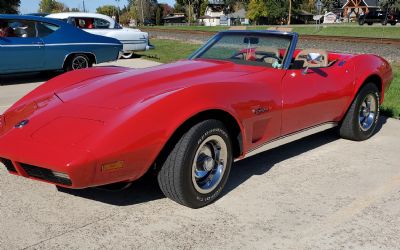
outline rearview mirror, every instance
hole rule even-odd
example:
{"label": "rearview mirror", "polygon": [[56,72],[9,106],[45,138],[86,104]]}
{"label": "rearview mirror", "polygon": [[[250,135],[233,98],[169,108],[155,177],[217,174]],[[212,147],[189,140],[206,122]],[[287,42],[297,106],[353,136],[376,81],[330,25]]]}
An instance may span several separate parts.
{"label": "rearview mirror", "polygon": [[259,42],[259,38],[255,37],[245,37],[244,39],[244,43],[247,44],[258,44]]}

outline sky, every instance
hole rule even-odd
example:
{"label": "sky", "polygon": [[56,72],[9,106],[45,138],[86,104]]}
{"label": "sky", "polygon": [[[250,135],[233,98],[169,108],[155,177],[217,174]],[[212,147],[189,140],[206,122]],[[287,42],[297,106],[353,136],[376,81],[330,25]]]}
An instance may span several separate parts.
{"label": "sky", "polygon": [[[21,0],[20,11],[22,14],[33,13],[38,12],[40,0]],[[109,4],[113,5],[117,5],[117,2],[114,0],[85,0],[85,5],[86,9],[90,12],[95,12],[96,8],[103,5]],[[57,0],[60,2],[64,3],[67,7],[72,8],[77,8],[82,9],[83,4],[83,0]],[[175,4],[175,0],[160,0],[157,2],[162,3],[167,3],[172,6]],[[122,8],[125,5],[127,5],[127,0],[120,0],[118,5]]]}

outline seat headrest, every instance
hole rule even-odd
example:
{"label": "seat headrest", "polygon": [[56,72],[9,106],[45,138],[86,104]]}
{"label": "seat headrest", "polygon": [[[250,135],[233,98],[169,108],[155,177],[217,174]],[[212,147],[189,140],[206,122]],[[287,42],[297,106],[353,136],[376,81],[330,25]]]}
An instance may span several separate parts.
{"label": "seat headrest", "polygon": [[[327,51],[320,49],[305,49],[301,51],[300,51],[297,56],[296,55],[295,61],[304,61],[303,66],[305,68],[307,67],[312,68],[327,67],[328,65],[328,55]],[[317,53],[321,55],[322,57],[322,61],[321,63],[313,64],[309,64],[307,61],[307,55],[311,53]]]}

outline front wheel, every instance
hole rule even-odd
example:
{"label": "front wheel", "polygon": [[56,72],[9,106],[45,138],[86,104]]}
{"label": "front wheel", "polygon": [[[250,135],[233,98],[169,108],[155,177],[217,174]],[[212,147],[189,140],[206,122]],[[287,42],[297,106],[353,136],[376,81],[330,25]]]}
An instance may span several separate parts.
{"label": "front wheel", "polygon": [[372,136],[377,124],[380,112],[380,95],[379,90],[374,83],[368,83],[363,86],[357,95],[346,115],[341,124],[340,129],[340,136],[343,138],[358,141],[366,140]]}
{"label": "front wheel", "polygon": [[219,120],[206,120],[195,125],[186,132],[175,145],[167,157],[162,164],[162,168],[158,174],[158,182],[163,193],[169,198],[181,204],[191,208],[199,208],[208,205],[217,199],[226,183],[229,175],[232,163],[232,151],[231,142],[226,128]]}

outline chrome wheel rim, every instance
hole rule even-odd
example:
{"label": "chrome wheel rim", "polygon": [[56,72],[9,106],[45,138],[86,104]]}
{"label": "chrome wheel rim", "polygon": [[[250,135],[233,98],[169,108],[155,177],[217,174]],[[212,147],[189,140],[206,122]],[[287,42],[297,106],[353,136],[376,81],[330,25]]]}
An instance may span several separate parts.
{"label": "chrome wheel rim", "polygon": [[87,59],[83,56],[78,56],[74,58],[72,62],[72,69],[75,70],[86,68],[88,68],[89,64]]}
{"label": "chrome wheel rim", "polygon": [[376,120],[378,106],[377,101],[374,94],[372,93],[366,96],[363,101],[360,107],[359,114],[359,125],[361,130],[363,131],[367,131],[372,127],[375,122],[375,118]]}
{"label": "chrome wheel rim", "polygon": [[212,192],[218,185],[221,181],[224,175],[226,168],[228,157],[227,146],[223,138],[217,135],[213,135],[204,140],[198,148],[195,155],[192,167],[192,181],[195,188],[199,193],[206,194]]}

